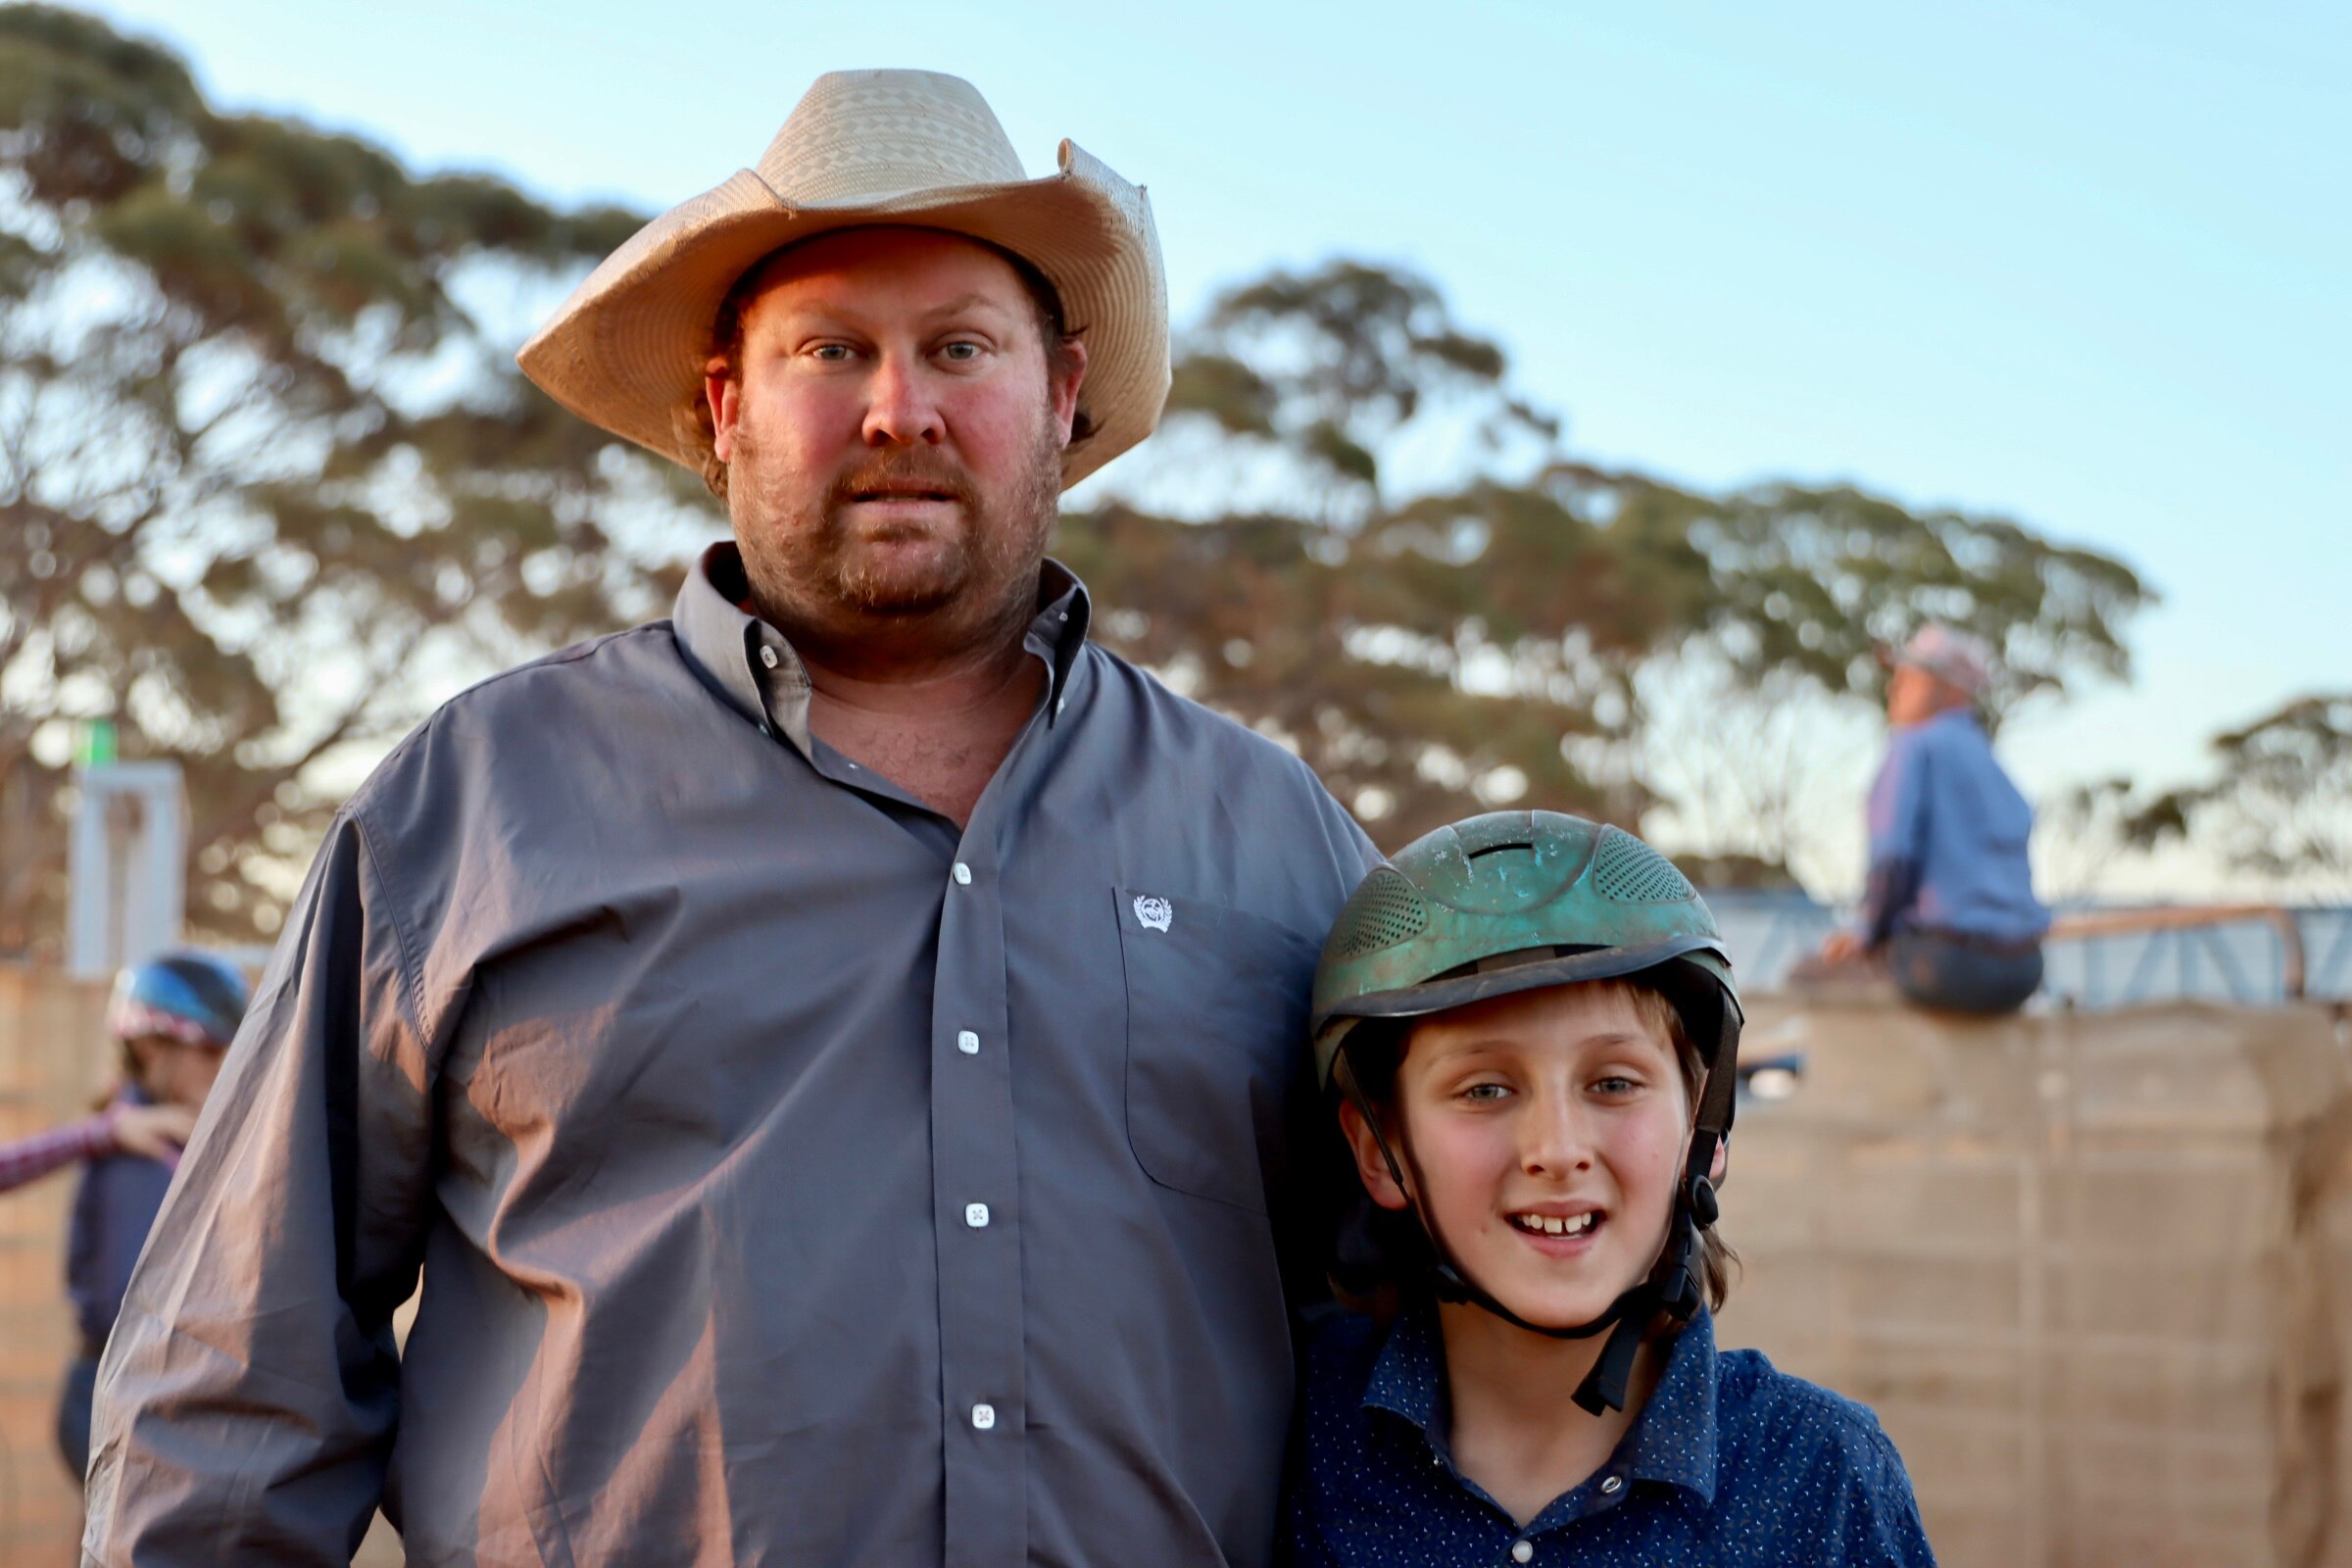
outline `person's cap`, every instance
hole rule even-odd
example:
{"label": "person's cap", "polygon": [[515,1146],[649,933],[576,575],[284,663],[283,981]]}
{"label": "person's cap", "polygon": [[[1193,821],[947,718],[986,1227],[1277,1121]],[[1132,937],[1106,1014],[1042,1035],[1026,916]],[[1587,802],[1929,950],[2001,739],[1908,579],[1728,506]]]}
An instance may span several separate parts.
{"label": "person's cap", "polygon": [[1972,700],[1981,698],[1990,684],[1994,660],[1990,645],[1984,638],[1936,622],[1928,622],[1899,650],[1880,649],[1881,662],[1889,668],[1905,664],[1933,674]]}
{"label": "person's cap", "polygon": [[951,231],[997,246],[1033,266],[1058,294],[1066,331],[1084,336],[1088,364],[1077,406],[1093,432],[1062,455],[1065,489],[1152,434],[1170,386],[1168,308],[1159,247],[1147,194],[1065,139],[1054,174],[1031,180],[988,104],[968,81],[928,71],[874,70],[827,74],[810,87],[756,165],[656,218],[603,262],[516,356],[522,370],[566,410],[700,473],[709,473],[712,439],[702,408],[716,315],[734,284],[768,253],[819,234],[854,226],[904,225]]}

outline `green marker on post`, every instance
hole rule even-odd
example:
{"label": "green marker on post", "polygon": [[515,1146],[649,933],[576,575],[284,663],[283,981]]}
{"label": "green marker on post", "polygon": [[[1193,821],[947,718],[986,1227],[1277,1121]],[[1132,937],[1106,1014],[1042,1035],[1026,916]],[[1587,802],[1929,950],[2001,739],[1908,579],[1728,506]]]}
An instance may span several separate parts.
{"label": "green marker on post", "polygon": [[76,766],[80,771],[113,764],[118,759],[118,729],[114,719],[101,718],[82,721],[77,727]]}

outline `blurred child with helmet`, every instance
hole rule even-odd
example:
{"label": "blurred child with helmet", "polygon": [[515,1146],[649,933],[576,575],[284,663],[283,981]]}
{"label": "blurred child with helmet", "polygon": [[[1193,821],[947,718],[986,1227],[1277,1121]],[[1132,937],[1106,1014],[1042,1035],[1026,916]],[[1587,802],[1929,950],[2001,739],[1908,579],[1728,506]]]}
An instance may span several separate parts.
{"label": "blurred child with helmet", "polygon": [[[109,1007],[106,1028],[120,1054],[120,1083],[101,1116],[114,1118],[114,1144],[85,1163],[69,1229],[67,1282],[82,1342],[61,1395],[55,1429],[61,1452],[77,1477],[86,1469],[92,1396],[99,1355],[120,1310],[127,1281],[178,1162],[178,1152],[215,1080],[251,997],[243,973],[225,957],[192,949],[175,949],[122,971]],[[179,1130],[177,1139],[142,1146],[123,1139],[119,1129],[166,1113]]]}
{"label": "blurred child with helmet", "polygon": [[1358,886],[1325,944],[1314,989],[1314,1055],[1369,1205],[1342,1249],[1336,1283],[1380,1310],[1324,1315],[1311,1332],[1287,1521],[1296,1562],[1344,1568],[1468,1562],[1921,1564],[1933,1562],[1901,1460],[1868,1409],[1772,1368],[1756,1351],[1717,1351],[1711,1330],[1734,1261],[1713,1229],[1733,1112],[1740,1011],[1728,956],[1704,904],[1677,868],[1632,834],[1556,813],[1518,811],[1472,818],[1419,839]]}

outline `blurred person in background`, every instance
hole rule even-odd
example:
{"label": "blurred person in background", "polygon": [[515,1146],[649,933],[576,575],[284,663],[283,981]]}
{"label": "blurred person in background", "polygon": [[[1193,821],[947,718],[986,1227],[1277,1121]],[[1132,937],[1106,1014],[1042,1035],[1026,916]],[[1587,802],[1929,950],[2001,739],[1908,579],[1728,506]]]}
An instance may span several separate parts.
{"label": "blurred person in background", "polygon": [[2033,810],[1995,759],[1979,708],[1991,681],[1992,652],[1982,639],[1931,621],[1888,660],[1887,712],[1894,733],[1868,799],[1869,873],[1856,926],[1831,934],[1820,951],[1821,965],[1805,979],[1881,964],[1906,999],[1926,1008],[1988,1016],[2017,1010],[2038,988],[2043,974],[2041,944],[2051,918],[2032,891],[2028,848]]}
{"label": "blurred person in background", "polygon": [[193,1127],[193,1114],[178,1105],[130,1103],[111,1094],[98,1111],[56,1128],[0,1145],[0,1194],[25,1185],[69,1165],[123,1153],[149,1159],[174,1158]]}
{"label": "blurred person in background", "polygon": [[88,1157],[71,1214],[66,1279],[81,1345],[67,1373],[55,1422],[60,1452],[78,1479],[87,1468],[92,1397],[99,1358],[119,1312],[126,1285],[179,1161],[180,1151],[211,1090],[249,1001],[245,978],[232,962],[215,955],[185,949],[170,951],[122,972],[109,1008],[106,1027],[120,1054],[120,1084],[95,1121],[112,1128],[110,1146]]}
{"label": "blurred person in background", "polygon": [[[1157,684],[1091,640],[1087,590],[1045,553],[1063,490],[1152,431],[1169,386],[1165,280],[1145,194],[1066,141],[1055,173],[1030,180],[981,95],[954,76],[883,70],[819,77],[757,165],[654,220],[605,262],[521,353],[522,368],[566,408],[701,474],[734,526],[687,575],[671,615],[498,675],[444,705],[353,794],[326,834],[216,1102],[134,1278],[101,1373],[84,1560],[107,1565],[347,1563],[379,1501],[413,1562],[1013,1568],[1021,1563],[1266,1564],[1294,1389],[1289,1285],[1310,1268],[1288,1179],[1300,1038],[1320,935],[1378,855],[1297,756]],[[422,1279],[405,1347],[391,1318]]]}

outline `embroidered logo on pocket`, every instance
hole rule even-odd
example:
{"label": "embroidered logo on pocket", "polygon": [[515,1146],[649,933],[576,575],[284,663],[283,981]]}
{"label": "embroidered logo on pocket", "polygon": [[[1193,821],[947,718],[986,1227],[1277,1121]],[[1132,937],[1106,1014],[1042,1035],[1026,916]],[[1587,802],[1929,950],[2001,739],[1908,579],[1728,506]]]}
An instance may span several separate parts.
{"label": "embroidered logo on pocket", "polygon": [[1170,932],[1173,916],[1172,905],[1164,898],[1147,895],[1134,898],[1132,906],[1140,925],[1144,928],[1165,933]]}

